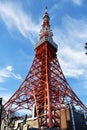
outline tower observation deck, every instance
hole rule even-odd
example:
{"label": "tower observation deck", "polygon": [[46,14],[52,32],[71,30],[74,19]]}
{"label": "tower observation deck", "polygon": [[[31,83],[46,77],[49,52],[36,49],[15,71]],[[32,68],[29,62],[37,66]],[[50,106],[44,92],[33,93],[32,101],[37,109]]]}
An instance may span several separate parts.
{"label": "tower observation deck", "polygon": [[23,109],[32,110],[33,104],[35,104],[36,108],[36,114],[38,122],[38,128],[40,129],[45,127],[46,128],[57,128],[58,130],[62,130],[61,125],[61,111],[62,109],[66,109],[67,105],[72,103],[74,107],[80,107],[83,111],[87,111],[87,109],[86,107],[78,97],[72,89],[68,83],[63,73],[58,60],[57,56],[56,52],[57,53],[58,46],[57,45],[53,40],[53,34],[50,27],[50,18],[48,12],[46,7],[46,9],[43,18],[42,28],[41,28],[39,40],[35,45],[35,56],[33,62],[29,71],[23,82],[18,89],[12,96],[4,105],[4,108],[6,111],[13,112]]}

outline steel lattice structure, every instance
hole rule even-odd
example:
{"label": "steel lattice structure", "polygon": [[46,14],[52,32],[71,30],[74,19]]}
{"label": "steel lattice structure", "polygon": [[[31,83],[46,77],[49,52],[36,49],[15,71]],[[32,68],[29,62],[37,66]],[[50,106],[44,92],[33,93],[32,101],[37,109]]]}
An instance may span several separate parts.
{"label": "steel lattice structure", "polygon": [[43,19],[42,29],[41,29],[39,42],[35,45],[35,51],[36,53],[31,67],[29,72],[23,82],[19,88],[14,94],[8,101],[4,106],[4,109],[7,111],[16,111],[22,109],[27,109],[31,110],[34,103],[36,106],[36,111],[38,122],[39,128],[44,127],[44,126],[47,128],[52,128],[56,127],[61,130],[61,109],[63,109],[65,108],[67,103],[73,102],[74,105],[79,106],[84,110],[87,111],[87,109],[83,103],[80,100],[69,85],[63,73],[57,58],[57,46],[54,42],[52,37],[53,35],[51,29],[50,31],[50,26],[49,21],[50,21],[47,9],[46,10]]}

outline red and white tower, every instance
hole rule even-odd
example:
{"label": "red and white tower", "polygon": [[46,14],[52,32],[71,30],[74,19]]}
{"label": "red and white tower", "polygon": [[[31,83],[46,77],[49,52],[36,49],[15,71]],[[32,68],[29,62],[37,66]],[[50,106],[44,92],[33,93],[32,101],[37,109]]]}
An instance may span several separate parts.
{"label": "red and white tower", "polygon": [[34,103],[36,106],[36,111],[38,122],[38,127],[40,128],[45,126],[45,128],[52,128],[56,127],[60,130],[61,130],[61,109],[65,109],[67,104],[73,102],[73,105],[80,106],[83,110],[87,111],[87,109],[83,103],[80,100],[69,85],[64,76],[57,58],[57,52],[58,48],[57,44],[53,41],[53,34],[50,28],[50,20],[48,12],[46,7],[45,13],[43,17],[43,21],[42,26],[40,33],[40,37],[38,42],[39,43],[35,44],[35,56],[33,62],[29,71],[26,77],[23,82],[19,88],[14,94],[8,101],[4,106],[4,109],[7,111],[13,112],[22,109],[26,109],[31,110]]}

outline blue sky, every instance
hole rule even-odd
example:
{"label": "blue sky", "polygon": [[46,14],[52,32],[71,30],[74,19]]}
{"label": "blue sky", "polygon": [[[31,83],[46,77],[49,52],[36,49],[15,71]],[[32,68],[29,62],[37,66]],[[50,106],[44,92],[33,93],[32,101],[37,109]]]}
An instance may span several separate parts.
{"label": "blue sky", "polygon": [[87,56],[85,55],[84,44],[87,40],[87,0],[23,0],[0,0],[0,97],[3,97],[3,103],[7,101],[14,93],[17,90],[27,74],[31,65],[35,54],[34,49],[34,45],[38,42],[40,29],[41,27],[44,12],[46,5],[48,8],[48,12],[49,12],[51,28],[53,32],[54,36],[53,38],[56,43],[57,45],[58,43],[58,53],[57,53],[60,64],[64,74],[72,88],[85,105],[87,105]]}

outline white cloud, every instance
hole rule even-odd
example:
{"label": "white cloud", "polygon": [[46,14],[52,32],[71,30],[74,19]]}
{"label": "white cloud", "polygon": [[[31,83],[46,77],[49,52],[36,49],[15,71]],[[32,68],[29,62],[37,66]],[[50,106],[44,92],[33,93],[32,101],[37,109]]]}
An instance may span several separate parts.
{"label": "white cloud", "polygon": [[87,58],[85,54],[84,53],[84,52],[77,51],[69,47],[64,47],[61,51],[59,55],[60,59],[59,59],[63,70],[65,75],[68,77],[72,77],[77,78],[84,75],[87,64]]}
{"label": "white cloud", "polygon": [[[87,81],[86,79],[84,82],[84,87],[87,91]],[[87,79],[87,77],[85,78]],[[87,96],[87,93],[86,94]]]}
{"label": "white cloud", "polygon": [[21,75],[17,74],[16,75],[13,71],[13,67],[11,66],[7,66],[4,68],[0,69],[0,82],[4,82],[6,78],[10,78],[13,77],[17,79],[21,79]]}
{"label": "white cloud", "polygon": [[6,91],[8,90],[4,87],[1,87],[0,85],[0,91]]}
{"label": "white cloud", "polygon": [[81,5],[83,2],[83,0],[72,0],[73,2],[74,3],[78,5]]}
{"label": "white cloud", "polygon": [[8,101],[11,96],[12,95],[8,92],[9,93],[2,93],[1,91],[0,96],[1,97],[3,97],[2,103],[4,104]]}
{"label": "white cloud", "polygon": [[4,80],[1,76],[0,78],[0,82],[4,82]]}
{"label": "white cloud", "polygon": [[39,27],[40,29],[39,25],[41,24],[38,24],[34,23],[34,20],[33,22],[31,16],[29,16],[25,13],[24,12],[22,8],[16,4],[15,3],[3,2],[5,3],[1,2],[0,3],[0,17],[3,21],[5,24],[7,28],[10,32],[15,31],[15,30],[20,32],[20,34],[24,36],[26,38],[30,40],[31,40],[32,43],[34,43],[34,38],[35,40],[38,32],[39,32]]}
{"label": "white cloud", "polygon": [[62,25],[60,30],[60,27],[56,27],[56,29],[54,31],[54,38],[56,42],[56,43],[60,43],[59,46],[59,50],[58,54],[60,58],[60,62],[65,75],[68,77],[73,77],[77,78],[81,76],[84,76],[87,71],[87,56],[85,55],[84,44],[87,40],[87,24],[86,19],[82,18],[84,19],[77,19],[67,16],[62,19]]}
{"label": "white cloud", "polygon": [[61,27],[56,27],[57,29],[55,31],[55,35],[54,33],[55,41],[57,38],[57,41],[64,45],[68,44],[68,45],[73,47],[74,48],[83,46],[84,42],[86,42],[87,40],[87,34],[86,36],[87,32],[87,19],[84,18],[78,19],[73,18],[69,16],[66,16],[62,18],[62,23]]}

